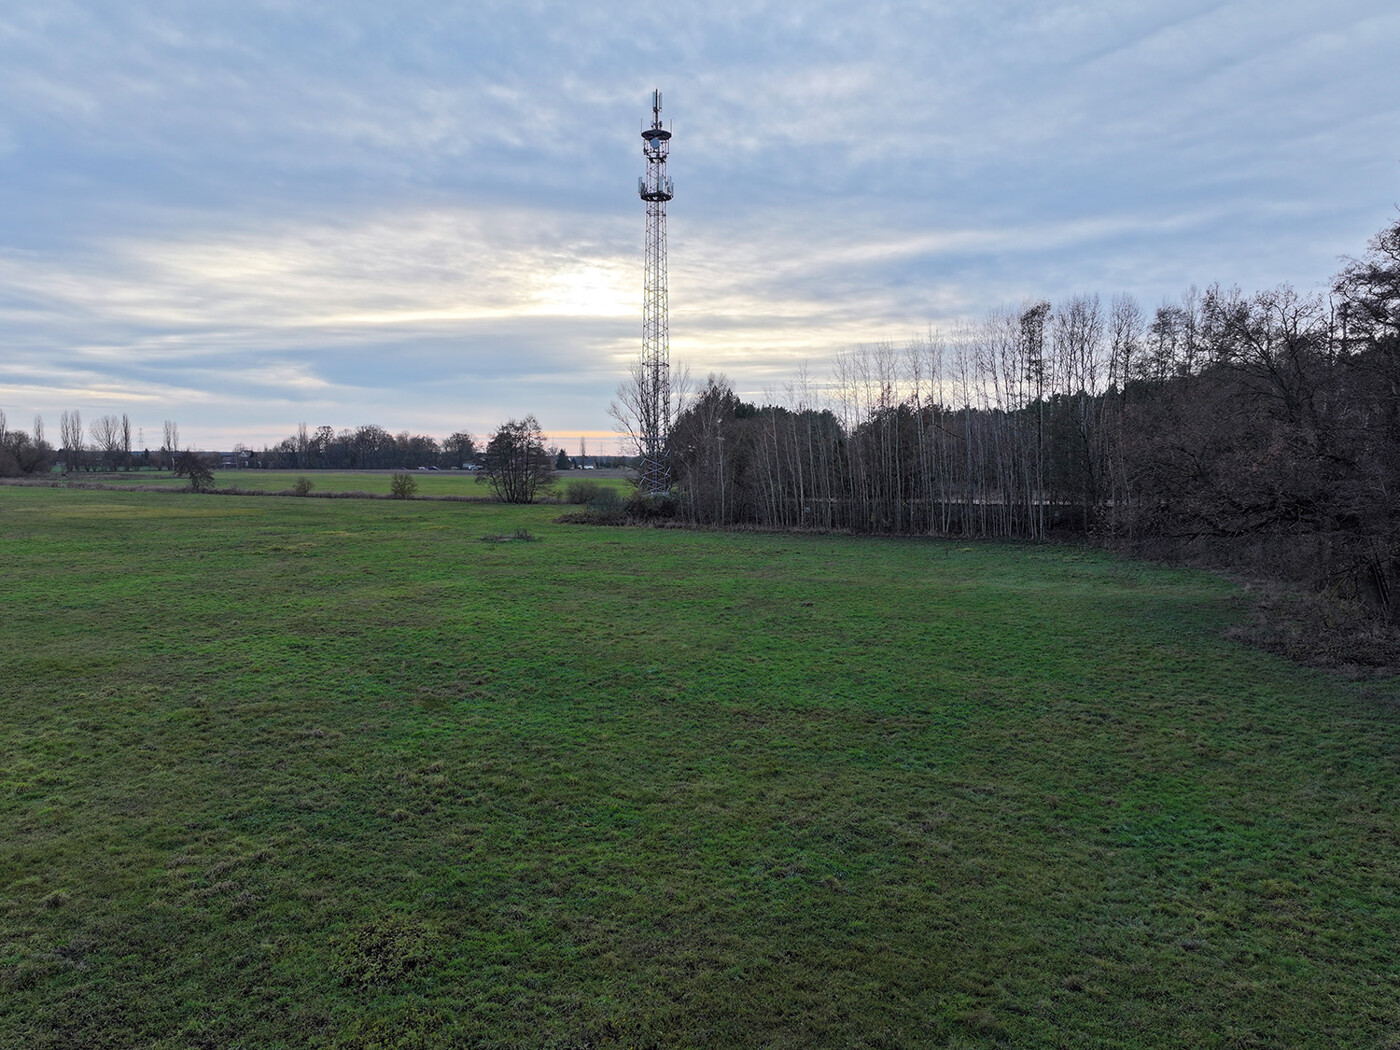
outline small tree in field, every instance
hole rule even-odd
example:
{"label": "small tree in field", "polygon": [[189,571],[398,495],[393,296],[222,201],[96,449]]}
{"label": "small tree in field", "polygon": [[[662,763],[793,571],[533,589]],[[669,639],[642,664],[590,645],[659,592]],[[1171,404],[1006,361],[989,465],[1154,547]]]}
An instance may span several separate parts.
{"label": "small tree in field", "polygon": [[552,460],[538,422],[532,414],[520,420],[510,420],[502,424],[490,438],[484,456],[485,461],[478,480],[490,482],[498,498],[509,503],[532,503],[540,489],[554,479]]}
{"label": "small tree in field", "polygon": [[417,480],[412,476],[406,473],[395,473],[391,479],[390,493],[393,498],[400,499],[411,499],[416,492],[418,485]]}
{"label": "small tree in field", "polygon": [[175,476],[188,478],[192,492],[202,492],[213,485],[213,471],[203,457],[190,449],[178,454],[175,460]]}

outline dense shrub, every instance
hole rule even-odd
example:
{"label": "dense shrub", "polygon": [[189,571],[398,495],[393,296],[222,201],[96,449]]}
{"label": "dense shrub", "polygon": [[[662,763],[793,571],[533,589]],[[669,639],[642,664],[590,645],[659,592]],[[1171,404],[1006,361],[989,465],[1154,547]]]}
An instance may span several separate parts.
{"label": "dense shrub", "polygon": [[652,521],[667,520],[675,518],[678,508],[676,497],[669,493],[660,494],[644,493],[638,490],[630,495],[625,504],[625,510],[628,517],[640,521]]}
{"label": "dense shrub", "polygon": [[1378,620],[1363,603],[1334,593],[1271,581],[1255,581],[1246,587],[1256,601],[1249,621],[1230,628],[1227,636],[1306,664],[1340,669],[1353,674],[1378,671],[1393,673],[1400,669],[1400,628]]}
{"label": "dense shrub", "polygon": [[565,503],[584,505],[589,504],[603,491],[607,488],[598,482],[590,480],[582,480],[578,481],[570,481],[565,488]]}
{"label": "dense shrub", "polygon": [[599,490],[587,503],[588,509],[593,512],[608,514],[621,512],[624,508],[624,502],[621,495],[615,488],[600,486]]}
{"label": "dense shrub", "polygon": [[634,491],[625,501],[616,488],[592,482],[581,483],[594,489],[586,510],[567,513],[555,519],[558,523],[606,525],[624,525],[634,523],[655,523],[675,519],[677,512],[677,500],[671,495],[649,495]]}
{"label": "dense shrub", "polygon": [[405,473],[396,473],[392,476],[390,488],[391,496],[396,499],[409,499],[413,497],[417,490],[418,485],[417,481],[412,475]]}
{"label": "dense shrub", "polygon": [[0,476],[9,477],[47,473],[52,457],[52,450],[41,440],[35,441],[21,431],[4,431],[3,426],[3,414],[0,412]]}

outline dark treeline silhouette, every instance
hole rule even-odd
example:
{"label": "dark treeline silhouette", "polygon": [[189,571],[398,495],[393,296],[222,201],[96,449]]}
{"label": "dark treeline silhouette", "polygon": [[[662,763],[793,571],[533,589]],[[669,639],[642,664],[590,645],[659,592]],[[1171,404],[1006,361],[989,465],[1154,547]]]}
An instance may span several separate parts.
{"label": "dark treeline silhouette", "polygon": [[[238,443],[231,454],[206,453],[213,464],[289,469],[406,469],[418,467],[458,468],[472,463],[479,452],[473,436],[460,431],[441,441],[430,436],[405,432],[393,434],[375,424],[337,431],[326,425],[310,431],[303,423],[294,435],[258,453]],[[160,450],[135,450],[132,445],[132,429],[128,416],[103,415],[84,428],[80,412],[63,412],[60,421],[60,444],[56,450],[43,440],[43,420],[36,417],[33,435],[6,429],[0,412],[0,475],[47,473],[55,463],[67,471],[112,471],[148,468],[171,468],[180,449],[178,429],[172,421],[165,422],[165,435]]]}
{"label": "dark treeline silhouette", "polygon": [[[327,425],[311,429],[302,423],[295,434],[248,457],[247,466],[274,469],[409,469],[434,466],[444,469],[488,466],[490,461],[489,441],[483,446],[467,431],[459,431],[440,441],[431,436],[404,431],[394,435],[376,424],[336,430]],[[624,456],[580,456],[580,466],[584,460],[591,466],[621,467],[627,465]],[[571,470],[576,464],[559,446],[547,448],[556,469]]]}
{"label": "dark treeline silhouette", "polygon": [[431,436],[412,434],[406,431],[396,435],[374,424],[337,431],[326,425],[311,430],[302,423],[295,434],[257,454],[254,461],[257,466],[274,469],[409,469],[421,466],[454,469],[472,463],[477,452],[475,440],[470,433],[457,432],[440,442]]}
{"label": "dark treeline silhouette", "polygon": [[1189,292],[1149,316],[1129,297],[1082,296],[995,312],[980,324],[912,341],[903,347],[881,344],[843,352],[820,395],[803,376],[764,406],[741,401],[722,377],[713,377],[679,414],[670,443],[679,514],[695,523],[1037,539],[1067,533],[1148,547],[1200,543],[1364,602],[1391,620],[1400,576],[1400,227],[1400,222],[1373,238],[1365,258],[1349,263],[1326,294],[1302,295],[1287,287],[1251,294],[1218,286]]}

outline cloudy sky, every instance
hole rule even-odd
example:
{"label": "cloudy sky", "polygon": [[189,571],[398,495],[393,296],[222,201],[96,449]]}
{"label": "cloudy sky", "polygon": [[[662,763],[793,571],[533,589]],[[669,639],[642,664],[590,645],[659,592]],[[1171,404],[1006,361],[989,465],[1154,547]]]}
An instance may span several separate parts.
{"label": "cloudy sky", "polygon": [[908,337],[1029,298],[1132,292],[1149,310],[1194,283],[1315,289],[1395,216],[1400,194],[1400,7],[1391,0],[1159,0],[693,3],[209,0],[204,2],[0,0],[0,403],[14,426],[42,413],[53,436],[61,410],[128,414],[152,446],[169,418],[196,447],[262,446],[306,423],[479,434],[528,411],[566,448],[611,433],[606,405],[640,345],[644,206],[636,197],[641,123],[657,86],[673,129],[670,277],[672,358],[698,376],[722,370],[750,397],[778,387],[804,364],[818,377],[839,348]]}

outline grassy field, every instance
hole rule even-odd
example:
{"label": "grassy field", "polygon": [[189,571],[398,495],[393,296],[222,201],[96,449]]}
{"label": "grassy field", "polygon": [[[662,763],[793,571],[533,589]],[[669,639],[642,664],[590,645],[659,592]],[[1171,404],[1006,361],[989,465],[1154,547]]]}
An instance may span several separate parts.
{"label": "grassy field", "polygon": [[[1224,581],[1072,548],[559,526],[553,509],[445,502],[287,499],[0,488],[0,1047],[1400,1047],[1400,686],[1345,682],[1222,639],[1244,605]],[[537,542],[481,542],[525,528]]]}
{"label": "grassy field", "polygon": [[[357,492],[388,496],[394,471],[268,470],[215,470],[213,486],[217,488],[234,488],[258,492],[288,492],[301,477],[312,483],[310,495]],[[476,500],[493,499],[492,488],[473,471],[403,471],[415,479],[418,497],[455,497]],[[172,473],[155,470],[93,474],[77,473],[65,476],[60,484],[71,482],[76,486],[88,484],[135,490],[152,487],[175,490],[188,488],[188,480],[175,477]],[[560,471],[557,480],[549,491],[562,497],[570,484],[576,482],[593,482],[617,489],[621,493],[632,491],[621,471],[580,471]]]}

